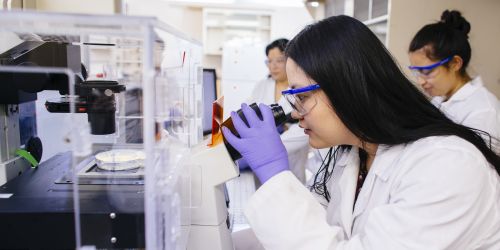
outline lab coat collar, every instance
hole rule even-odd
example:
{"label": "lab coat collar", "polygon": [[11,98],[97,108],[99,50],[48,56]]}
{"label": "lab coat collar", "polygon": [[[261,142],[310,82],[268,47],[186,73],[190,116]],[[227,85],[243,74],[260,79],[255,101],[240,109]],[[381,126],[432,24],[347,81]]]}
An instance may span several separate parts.
{"label": "lab coat collar", "polygon": [[343,172],[338,184],[342,197],[342,201],[340,209],[341,220],[342,226],[348,238],[351,238],[353,223],[356,217],[364,212],[368,204],[369,198],[373,188],[376,177],[382,181],[387,182],[392,172],[391,169],[395,167],[397,162],[401,156],[401,153],[405,146],[404,144],[400,145],[391,146],[379,145],[376,156],[362,189],[358,197],[356,207],[354,207],[354,199],[359,171],[359,152],[357,147],[352,147],[349,153],[344,155],[345,157],[340,158],[337,163],[337,167],[344,167]]}
{"label": "lab coat collar", "polygon": [[344,231],[349,239],[351,235],[351,231],[353,223],[353,215],[354,197],[356,190],[357,179],[359,168],[359,161],[358,148],[352,147],[350,151],[338,160],[336,167],[344,167],[343,171],[338,183],[339,190],[342,196],[342,201],[340,204],[340,211],[341,223]]}
{"label": "lab coat collar", "polygon": [[378,179],[386,183],[393,172],[393,168],[397,167],[397,163],[402,154],[402,150],[403,151],[405,147],[404,143],[399,145],[388,146],[384,145],[379,145],[376,154],[374,161],[366,178],[361,191],[359,194],[353,213],[353,222],[361,214],[365,211],[372,193],[375,182]]}
{"label": "lab coat collar", "polygon": [[337,166],[348,167],[353,167],[353,163],[355,163],[357,164],[359,160],[359,156],[358,152],[359,152],[357,147],[351,147],[351,149],[346,153],[348,154],[343,154],[342,157],[339,158],[336,164]]}
{"label": "lab coat collar", "polygon": [[443,104],[448,103],[462,101],[467,99],[477,90],[481,87],[483,86],[482,80],[480,76],[477,76],[460,88],[456,93],[452,95],[450,99],[443,103]]}
{"label": "lab coat collar", "polygon": [[401,157],[401,153],[405,146],[403,143],[399,145],[391,145],[393,146],[385,145],[379,145],[376,154],[374,161],[370,170],[372,172],[380,179],[385,182],[389,179],[390,174],[392,173],[391,168],[395,167],[395,162]]}

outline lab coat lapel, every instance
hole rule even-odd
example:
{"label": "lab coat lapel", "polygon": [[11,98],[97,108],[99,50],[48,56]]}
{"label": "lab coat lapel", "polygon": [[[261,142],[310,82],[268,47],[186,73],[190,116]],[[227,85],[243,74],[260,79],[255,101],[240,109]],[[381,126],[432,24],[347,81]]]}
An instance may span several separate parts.
{"label": "lab coat lapel", "polygon": [[356,192],[357,177],[359,169],[359,164],[358,149],[353,147],[347,156],[344,162],[342,162],[339,166],[343,165],[344,169],[341,176],[339,180],[339,187],[342,199],[340,210],[341,223],[348,238],[350,238],[352,229],[353,219],[353,209],[355,192]]}
{"label": "lab coat lapel", "polygon": [[361,191],[358,196],[354,209],[353,214],[353,222],[355,221],[358,216],[364,212],[367,206],[368,202],[368,197],[370,197],[370,193],[372,192],[374,182],[373,179],[373,175],[369,177],[371,178],[365,177],[367,178],[364,183]]}
{"label": "lab coat lapel", "polygon": [[353,222],[365,211],[369,203],[369,198],[372,197],[372,193],[375,186],[376,181],[387,182],[389,178],[390,173],[392,173],[392,169],[396,166],[397,162],[401,156],[401,152],[405,149],[404,145],[386,146],[380,145],[376,153],[376,157],[366,178],[362,188],[358,196],[357,202],[356,202],[353,214]]}

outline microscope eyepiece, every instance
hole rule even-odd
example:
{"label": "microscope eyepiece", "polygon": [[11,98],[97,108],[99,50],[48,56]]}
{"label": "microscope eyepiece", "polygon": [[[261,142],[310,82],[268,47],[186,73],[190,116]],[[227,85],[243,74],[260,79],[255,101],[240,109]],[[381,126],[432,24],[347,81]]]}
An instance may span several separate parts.
{"label": "microscope eyepiece", "polygon": [[[271,104],[270,106],[275,120],[276,126],[279,126],[286,122],[287,118],[287,117],[283,109],[280,105],[276,104]],[[260,113],[260,111],[257,106],[257,111],[258,109]]]}
{"label": "microscope eyepiece", "polygon": [[[282,125],[287,119],[286,115],[283,109],[280,105],[276,104],[271,104],[270,107],[277,127]],[[223,136],[224,143],[232,159],[235,161],[242,157],[237,150],[232,147]],[[221,126],[225,126],[235,135],[239,137],[239,134],[234,127],[231,117],[230,117],[224,121]],[[259,118],[263,120],[262,115],[258,106],[256,103],[253,103],[248,106],[253,109],[256,113]],[[248,127],[248,122],[241,109],[236,112],[239,116],[245,123]]]}

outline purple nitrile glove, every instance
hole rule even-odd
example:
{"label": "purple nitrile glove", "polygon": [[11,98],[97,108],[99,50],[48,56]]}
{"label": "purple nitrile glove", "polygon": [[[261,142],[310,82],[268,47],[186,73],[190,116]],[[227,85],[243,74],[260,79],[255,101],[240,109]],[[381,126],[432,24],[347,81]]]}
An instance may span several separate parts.
{"label": "purple nitrile glove", "polygon": [[236,161],[240,171],[249,168],[249,166],[246,160],[244,159],[246,158],[241,157],[243,158],[241,158]]}
{"label": "purple nitrile glove", "polygon": [[246,160],[250,167],[259,179],[261,183],[265,183],[269,179],[282,171],[289,170],[289,166],[287,152],[283,144],[277,131],[273,115],[271,109],[264,104],[260,104],[259,108],[262,114],[263,120],[260,120],[256,113],[246,104],[242,104],[241,108],[248,122],[249,128],[235,112],[231,112],[231,116],[234,127],[239,133],[241,138],[236,137],[227,127],[221,128],[226,139],[242,156]]}

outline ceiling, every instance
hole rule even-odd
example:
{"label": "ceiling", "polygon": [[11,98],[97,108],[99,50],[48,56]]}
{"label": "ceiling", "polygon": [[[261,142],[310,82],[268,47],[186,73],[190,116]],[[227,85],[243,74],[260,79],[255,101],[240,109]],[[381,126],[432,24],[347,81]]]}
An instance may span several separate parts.
{"label": "ceiling", "polygon": [[169,2],[199,5],[209,5],[218,4],[229,5],[227,4],[236,5],[248,5],[264,7],[268,6],[271,7],[304,7],[304,0],[174,0]]}

